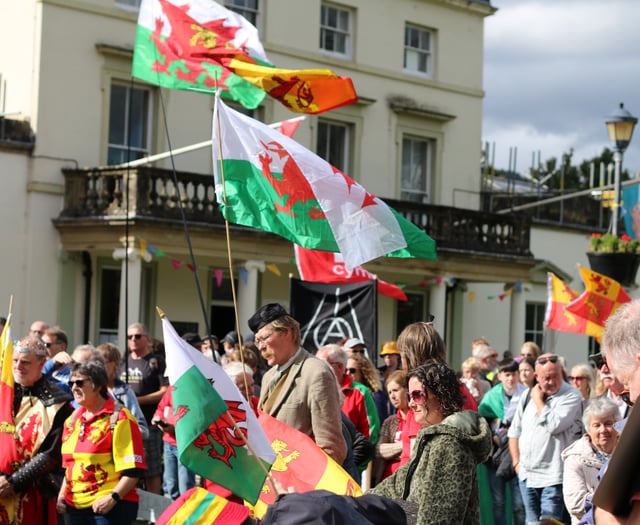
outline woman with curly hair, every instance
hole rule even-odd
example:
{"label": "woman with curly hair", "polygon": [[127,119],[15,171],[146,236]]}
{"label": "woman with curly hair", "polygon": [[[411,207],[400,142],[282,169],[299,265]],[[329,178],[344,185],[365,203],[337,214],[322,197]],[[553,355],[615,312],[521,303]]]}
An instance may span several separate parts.
{"label": "woman with curly hair", "polygon": [[[348,358],[346,371],[351,374],[354,381],[364,385],[369,389],[373,397],[375,403],[379,421],[377,425],[377,430],[379,430],[381,422],[385,420],[390,414],[392,409],[387,395],[383,388],[383,384],[379,371],[370,360],[362,354],[356,353],[352,353]],[[376,430],[376,440],[378,435]]]}
{"label": "woman with curly hair", "polygon": [[491,433],[486,421],[475,412],[461,409],[464,402],[456,372],[443,363],[432,360],[410,372],[408,376],[409,404],[415,414],[415,418],[422,426],[416,438],[410,461],[368,492],[393,499],[404,499],[418,504],[417,525],[471,524],[479,523],[479,494],[476,473],[476,466],[486,460],[492,449]]}

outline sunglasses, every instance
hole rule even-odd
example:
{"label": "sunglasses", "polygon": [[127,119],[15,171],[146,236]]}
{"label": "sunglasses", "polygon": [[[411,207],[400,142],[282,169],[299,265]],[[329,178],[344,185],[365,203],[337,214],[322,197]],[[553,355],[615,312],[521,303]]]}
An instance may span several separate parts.
{"label": "sunglasses", "polygon": [[587,378],[583,376],[570,376],[568,377],[569,381],[581,382]]}
{"label": "sunglasses", "polygon": [[137,333],[139,334],[131,334],[126,337],[130,340],[134,339],[137,340],[138,340],[142,338],[145,334],[141,334]]}
{"label": "sunglasses", "polygon": [[628,407],[633,408],[635,403],[631,400],[629,391],[625,390],[620,394],[620,398],[622,398],[622,399]]}
{"label": "sunglasses", "polygon": [[356,374],[358,370],[355,368],[346,368],[346,372],[352,375]]}
{"label": "sunglasses", "polygon": [[82,388],[86,381],[89,381],[85,379],[79,379],[77,380],[69,380],[68,382],[69,388],[74,388],[72,387],[77,386],[78,388]]}
{"label": "sunglasses", "polygon": [[46,342],[44,343],[43,343],[46,348],[50,348],[51,346],[61,344],[58,342]]}
{"label": "sunglasses", "polygon": [[550,362],[554,364],[558,362],[559,358],[557,355],[551,355],[547,357],[542,357],[538,358],[536,362],[540,365],[544,365],[548,362]]}
{"label": "sunglasses", "polygon": [[351,351],[349,352],[354,353],[364,354],[365,352],[365,350],[363,349],[355,349],[353,348],[349,350]]}
{"label": "sunglasses", "polygon": [[417,404],[424,404],[426,397],[424,392],[420,390],[415,390],[407,393],[409,400],[410,400]]}

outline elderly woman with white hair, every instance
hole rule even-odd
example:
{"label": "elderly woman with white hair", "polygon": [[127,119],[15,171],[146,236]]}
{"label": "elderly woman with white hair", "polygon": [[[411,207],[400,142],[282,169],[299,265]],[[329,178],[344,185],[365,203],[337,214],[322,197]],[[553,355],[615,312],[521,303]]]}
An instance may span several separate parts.
{"label": "elderly woman with white hair", "polygon": [[590,399],[583,415],[583,423],[586,430],[586,434],[566,448],[561,454],[564,461],[563,488],[563,495],[565,504],[571,516],[572,524],[577,524],[585,513],[585,501],[593,496],[598,482],[598,474],[603,464],[613,452],[618,439],[618,433],[614,428],[614,423],[619,420],[619,413],[617,404],[605,397]]}

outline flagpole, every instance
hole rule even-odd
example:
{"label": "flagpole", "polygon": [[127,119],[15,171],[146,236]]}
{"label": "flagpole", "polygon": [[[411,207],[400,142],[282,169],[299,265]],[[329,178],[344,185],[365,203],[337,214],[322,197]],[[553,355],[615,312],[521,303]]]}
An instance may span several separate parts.
{"label": "flagpole", "polygon": [[[187,146],[148,156],[124,163],[109,166],[110,168],[115,169],[130,168],[137,167],[155,162],[173,156],[191,152],[208,147],[211,147],[213,143],[212,139],[197,143]],[[267,125],[272,128],[278,128],[285,122],[297,122],[307,119],[306,114],[298,117],[277,122]]]}
{"label": "flagpole", "polygon": [[[277,495],[281,494],[276,487],[275,481],[271,476],[269,471],[265,467],[258,454],[239,427],[229,410],[228,411],[228,405],[225,414],[233,425],[236,436],[240,438],[258,463],[260,468],[268,479]],[[158,306],[156,306],[156,310],[160,318],[162,319],[166,318],[166,313]],[[245,399],[251,410],[250,397],[246,397]],[[246,384],[246,377],[245,379],[245,386]],[[209,481],[215,481],[214,479]]]}

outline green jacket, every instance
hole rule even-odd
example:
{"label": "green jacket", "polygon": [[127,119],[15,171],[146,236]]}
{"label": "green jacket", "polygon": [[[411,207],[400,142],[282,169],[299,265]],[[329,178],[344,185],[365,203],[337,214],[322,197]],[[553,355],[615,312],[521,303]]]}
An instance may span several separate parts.
{"label": "green jacket", "polygon": [[476,470],[477,464],[484,462],[492,451],[492,443],[491,432],[485,420],[472,411],[460,411],[446,418],[439,424],[422,428],[416,438],[416,443],[409,462],[368,492],[394,499],[403,499],[417,503],[419,507],[417,525],[479,525],[479,497]]}

